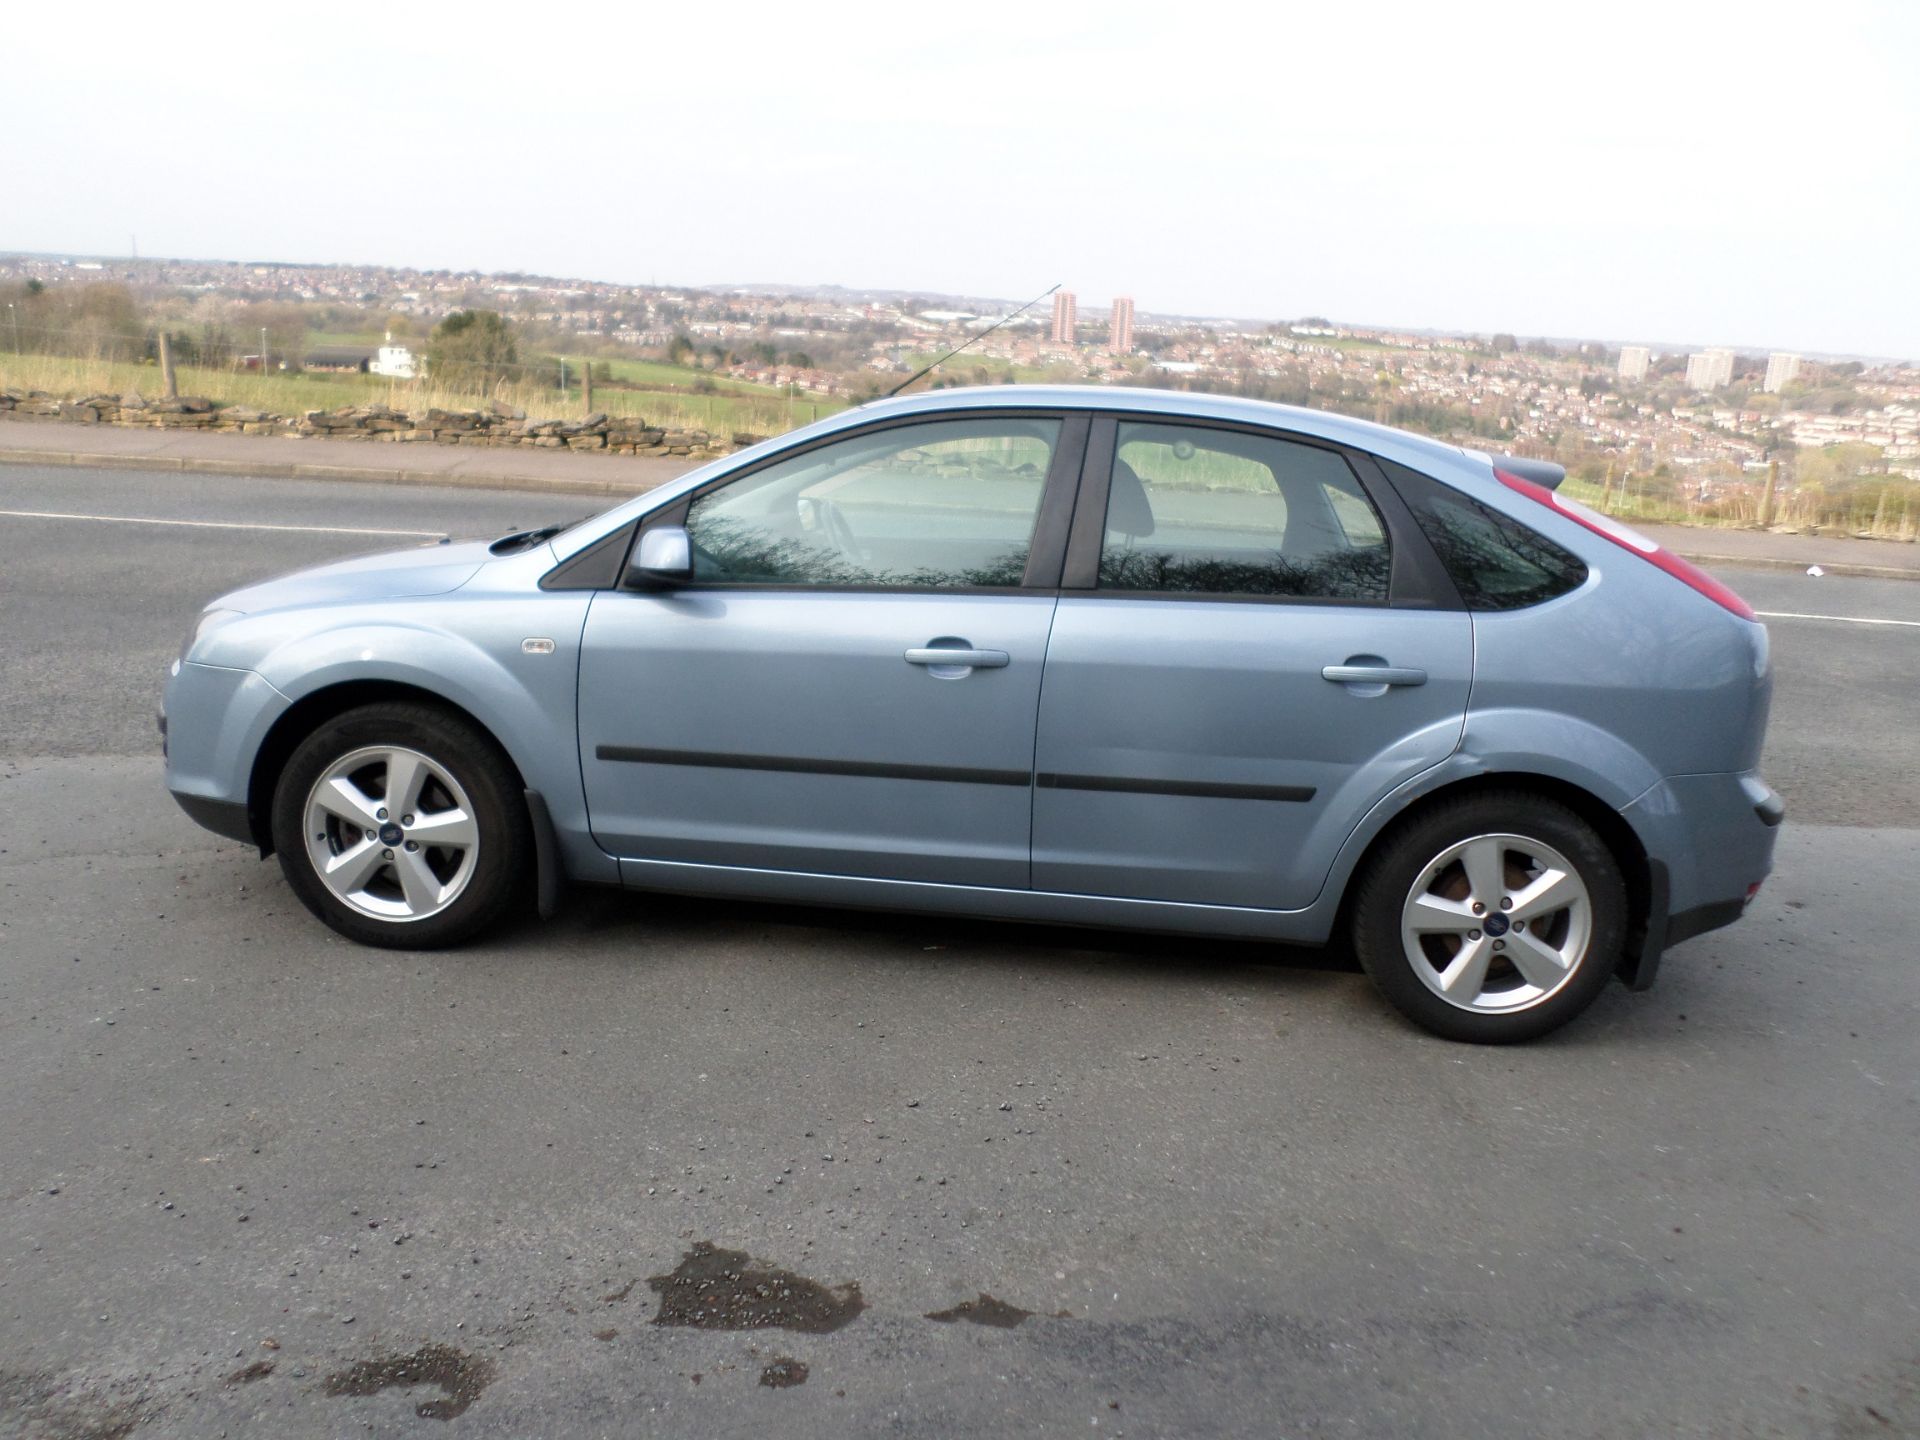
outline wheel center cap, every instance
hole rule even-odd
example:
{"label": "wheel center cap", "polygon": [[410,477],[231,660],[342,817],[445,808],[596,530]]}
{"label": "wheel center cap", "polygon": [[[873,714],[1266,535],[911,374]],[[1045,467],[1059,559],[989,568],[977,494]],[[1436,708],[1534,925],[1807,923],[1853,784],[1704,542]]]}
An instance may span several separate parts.
{"label": "wheel center cap", "polygon": [[392,821],[388,821],[380,827],[378,833],[380,841],[383,845],[390,847],[399,845],[404,837],[404,831],[400,825]]}
{"label": "wheel center cap", "polygon": [[1503,913],[1495,911],[1487,914],[1484,919],[1483,928],[1489,936],[1498,937],[1507,933],[1510,927],[1509,918]]}

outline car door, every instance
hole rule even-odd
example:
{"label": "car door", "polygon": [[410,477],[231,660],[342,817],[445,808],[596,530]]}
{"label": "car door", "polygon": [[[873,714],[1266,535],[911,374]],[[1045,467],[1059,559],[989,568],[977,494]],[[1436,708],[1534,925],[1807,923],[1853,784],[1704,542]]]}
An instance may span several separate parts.
{"label": "car door", "polygon": [[1462,733],[1472,662],[1471,624],[1397,498],[1367,458],[1298,437],[1161,419],[1104,417],[1095,423],[1049,648],[1037,740],[1033,886],[1042,890],[1266,909],[1301,909],[1318,895],[1338,848],[1376,797],[1452,752]]}
{"label": "car door", "polygon": [[648,523],[684,523],[693,544],[693,579],[669,591],[610,590],[595,595],[583,634],[579,700],[581,763],[596,839],[619,857],[1024,889],[1030,882],[1032,753],[1040,685],[1073,484],[1084,448],[1087,418],[1012,410],[888,422],[830,439],[715,483]]}

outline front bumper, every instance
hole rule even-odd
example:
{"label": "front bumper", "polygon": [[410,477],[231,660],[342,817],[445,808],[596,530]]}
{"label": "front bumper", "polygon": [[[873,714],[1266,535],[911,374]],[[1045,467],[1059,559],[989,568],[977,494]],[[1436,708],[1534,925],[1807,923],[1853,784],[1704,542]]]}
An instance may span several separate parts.
{"label": "front bumper", "polygon": [[250,845],[257,843],[246,804],[208,799],[173,791],[172,796],[188,817],[204,828],[218,835]]}
{"label": "front bumper", "polygon": [[[254,843],[247,804],[212,799],[170,790],[173,797],[185,813],[200,826],[224,837],[247,843]],[[156,708],[156,725],[160,736],[163,759],[168,755],[168,717],[164,701]]]}
{"label": "front bumper", "polygon": [[268,732],[291,702],[256,672],[177,661],[169,674],[158,718],[169,790],[185,812],[199,824],[223,836],[252,844],[257,839],[247,810],[253,765]]}

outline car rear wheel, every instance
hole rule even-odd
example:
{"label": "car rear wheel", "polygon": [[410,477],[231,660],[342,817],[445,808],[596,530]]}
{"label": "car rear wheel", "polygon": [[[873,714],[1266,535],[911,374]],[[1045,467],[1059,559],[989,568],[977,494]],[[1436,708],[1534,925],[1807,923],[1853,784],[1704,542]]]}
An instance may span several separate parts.
{"label": "car rear wheel", "polygon": [[1361,879],[1353,910],[1353,940],[1361,964],[1389,1001],[1417,1024],[1445,1038],[1482,1043],[1508,1043],[1535,1038],[1563,1025],[1590,1005],[1620,962],[1628,918],[1626,888],[1616,859],[1594,830],[1568,808],[1538,795],[1516,792],[1473,795],[1423,811],[1386,840]]}
{"label": "car rear wheel", "polygon": [[502,921],[518,902],[531,869],[532,837],[519,785],[508,762],[491,740],[455,714],[417,703],[381,703],[348,711],[321,725],[294,751],[278,781],[272,811],[273,840],[289,885],[319,918],[354,941],[386,947],[433,948],[457,944]]}

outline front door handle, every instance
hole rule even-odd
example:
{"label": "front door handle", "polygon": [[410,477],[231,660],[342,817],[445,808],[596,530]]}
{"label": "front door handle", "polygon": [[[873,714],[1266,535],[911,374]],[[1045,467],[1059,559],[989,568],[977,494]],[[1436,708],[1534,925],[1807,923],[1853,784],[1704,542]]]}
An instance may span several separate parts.
{"label": "front door handle", "polygon": [[1011,656],[1005,651],[984,649],[932,647],[906,649],[903,656],[907,663],[925,666],[986,669],[1007,667]]}
{"label": "front door handle", "polygon": [[1324,679],[1331,682],[1346,684],[1401,686],[1418,686],[1427,683],[1427,672],[1422,669],[1381,665],[1345,664],[1325,666],[1321,672]]}

